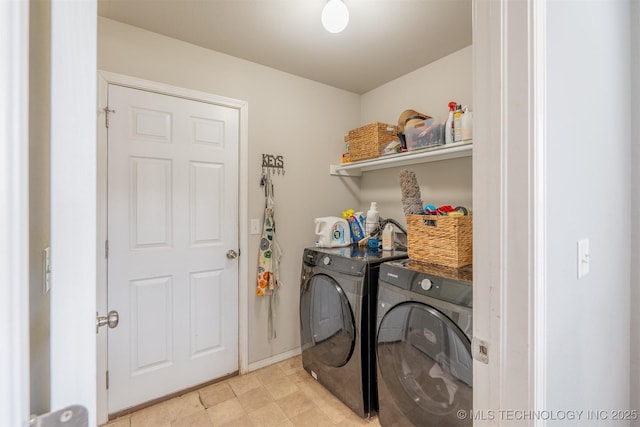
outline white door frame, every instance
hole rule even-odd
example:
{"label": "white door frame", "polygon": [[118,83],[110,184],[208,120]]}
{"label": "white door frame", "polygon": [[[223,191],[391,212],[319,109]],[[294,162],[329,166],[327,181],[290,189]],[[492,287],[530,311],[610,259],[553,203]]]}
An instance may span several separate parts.
{"label": "white door frame", "polygon": [[29,284],[28,261],[29,257],[28,156],[28,91],[29,72],[28,63],[29,41],[29,5],[27,1],[0,1],[0,195],[0,302],[0,386],[0,426],[27,426],[29,418]]}
{"label": "white door frame", "polygon": [[[546,211],[546,4],[547,0],[528,0],[516,2],[507,0],[473,0],[473,37],[474,138],[473,157],[474,241],[474,344],[484,341],[488,346],[488,365],[474,360],[474,409],[479,410],[474,426],[509,424],[500,411],[506,408],[526,411],[546,409]],[[547,425],[545,420],[521,420],[521,425],[540,426]]]}
{"label": "white door frame", "polygon": [[[107,312],[107,267],[104,244],[107,234],[107,130],[105,126],[105,114],[104,109],[107,105],[108,84],[113,84],[214,104],[239,110],[240,122],[239,161],[239,247],[244,255],[239,257],[239,298],[238,317],[239,337],[238,362],[240,373],[248,372],[248,256],[248,235],[247,231],[248,217],[248,102],[219,96],[207,93],[145,80],[125,75],[104,71],[98,71],[98,114],[97,135],[98,183],[97,246],[98,250],[97,281],[97,300],[98,312],[102,315]],[[107,353],[106,331],[101,331],[98,335],[97,349],[98,353],[97,377],[98,381],[98,422],[106,422],[108,417],[108,395],[106,387]]]}
{"label": "white door frame", "polygon": [[51,185],[51,288],[50,292],[51,398],[50,409],[54,411],[75,404],[84,406],[89,411],[89,425],[96,425],[96,337],[95,332],[96,276],[95,232],[96,226],[96,116],[93,109],[96,103],[97,23],[97,0],[51,0]]}

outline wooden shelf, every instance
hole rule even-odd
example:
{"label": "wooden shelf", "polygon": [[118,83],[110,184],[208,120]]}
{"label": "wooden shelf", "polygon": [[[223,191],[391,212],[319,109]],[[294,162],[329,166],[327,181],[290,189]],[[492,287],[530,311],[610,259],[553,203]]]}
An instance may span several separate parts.
{"label": "wooden shelf", "polygon": [[415,164],[446,160],[455,158],[468,157],[472,156],[472,141],[464,141],[446,145],[408,152],[389,155],[384,156],[373,159],[335,165],[330,165],[330,174],[337,176],[361,176],[362,172]]}

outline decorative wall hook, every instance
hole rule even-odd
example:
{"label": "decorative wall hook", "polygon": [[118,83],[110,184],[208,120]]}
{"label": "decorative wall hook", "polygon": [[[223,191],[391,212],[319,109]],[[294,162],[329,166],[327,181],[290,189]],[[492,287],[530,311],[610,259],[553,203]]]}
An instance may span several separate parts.
{"label": "decorative wall hook", "polygon": [[278,156],[267,154],[262,154],[262,163],[263,173],[267,169],[273,174],[284,175],[285,173],[284,164],[284,160],[283,156],[279,155]]}

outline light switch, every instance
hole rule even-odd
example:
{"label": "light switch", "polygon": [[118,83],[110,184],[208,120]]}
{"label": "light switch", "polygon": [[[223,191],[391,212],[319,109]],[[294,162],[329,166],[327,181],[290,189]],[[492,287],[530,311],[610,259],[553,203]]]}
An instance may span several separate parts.
{"label": "light switch", "polygon": [[254,235],[260,234],[260,220],[258,219],[251,219],[250,224],[250,229],[251,227],[250,233]]}
{"label": "light switch", "polygon": [[583,277],[589,273],[590,256],[589,243],[589,239],[582,239],[578,241],[577,249],[578,277],[579,279]]}

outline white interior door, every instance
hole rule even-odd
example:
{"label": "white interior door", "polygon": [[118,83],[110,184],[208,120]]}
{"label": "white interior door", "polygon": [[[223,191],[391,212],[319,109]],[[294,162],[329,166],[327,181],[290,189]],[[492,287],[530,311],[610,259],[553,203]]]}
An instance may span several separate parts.
{"label": "white interior door", "polygon": [[120,326],[108,331],[109,413],[114,413],[225,375],[238,370],[238,261],[227,257],[228,250],[238,250],[238,183],[239,113],[236,109],[110,84],[108,89],[109,109],[116,111],[109,114],[108,149],[108,308],[119,312]]}

